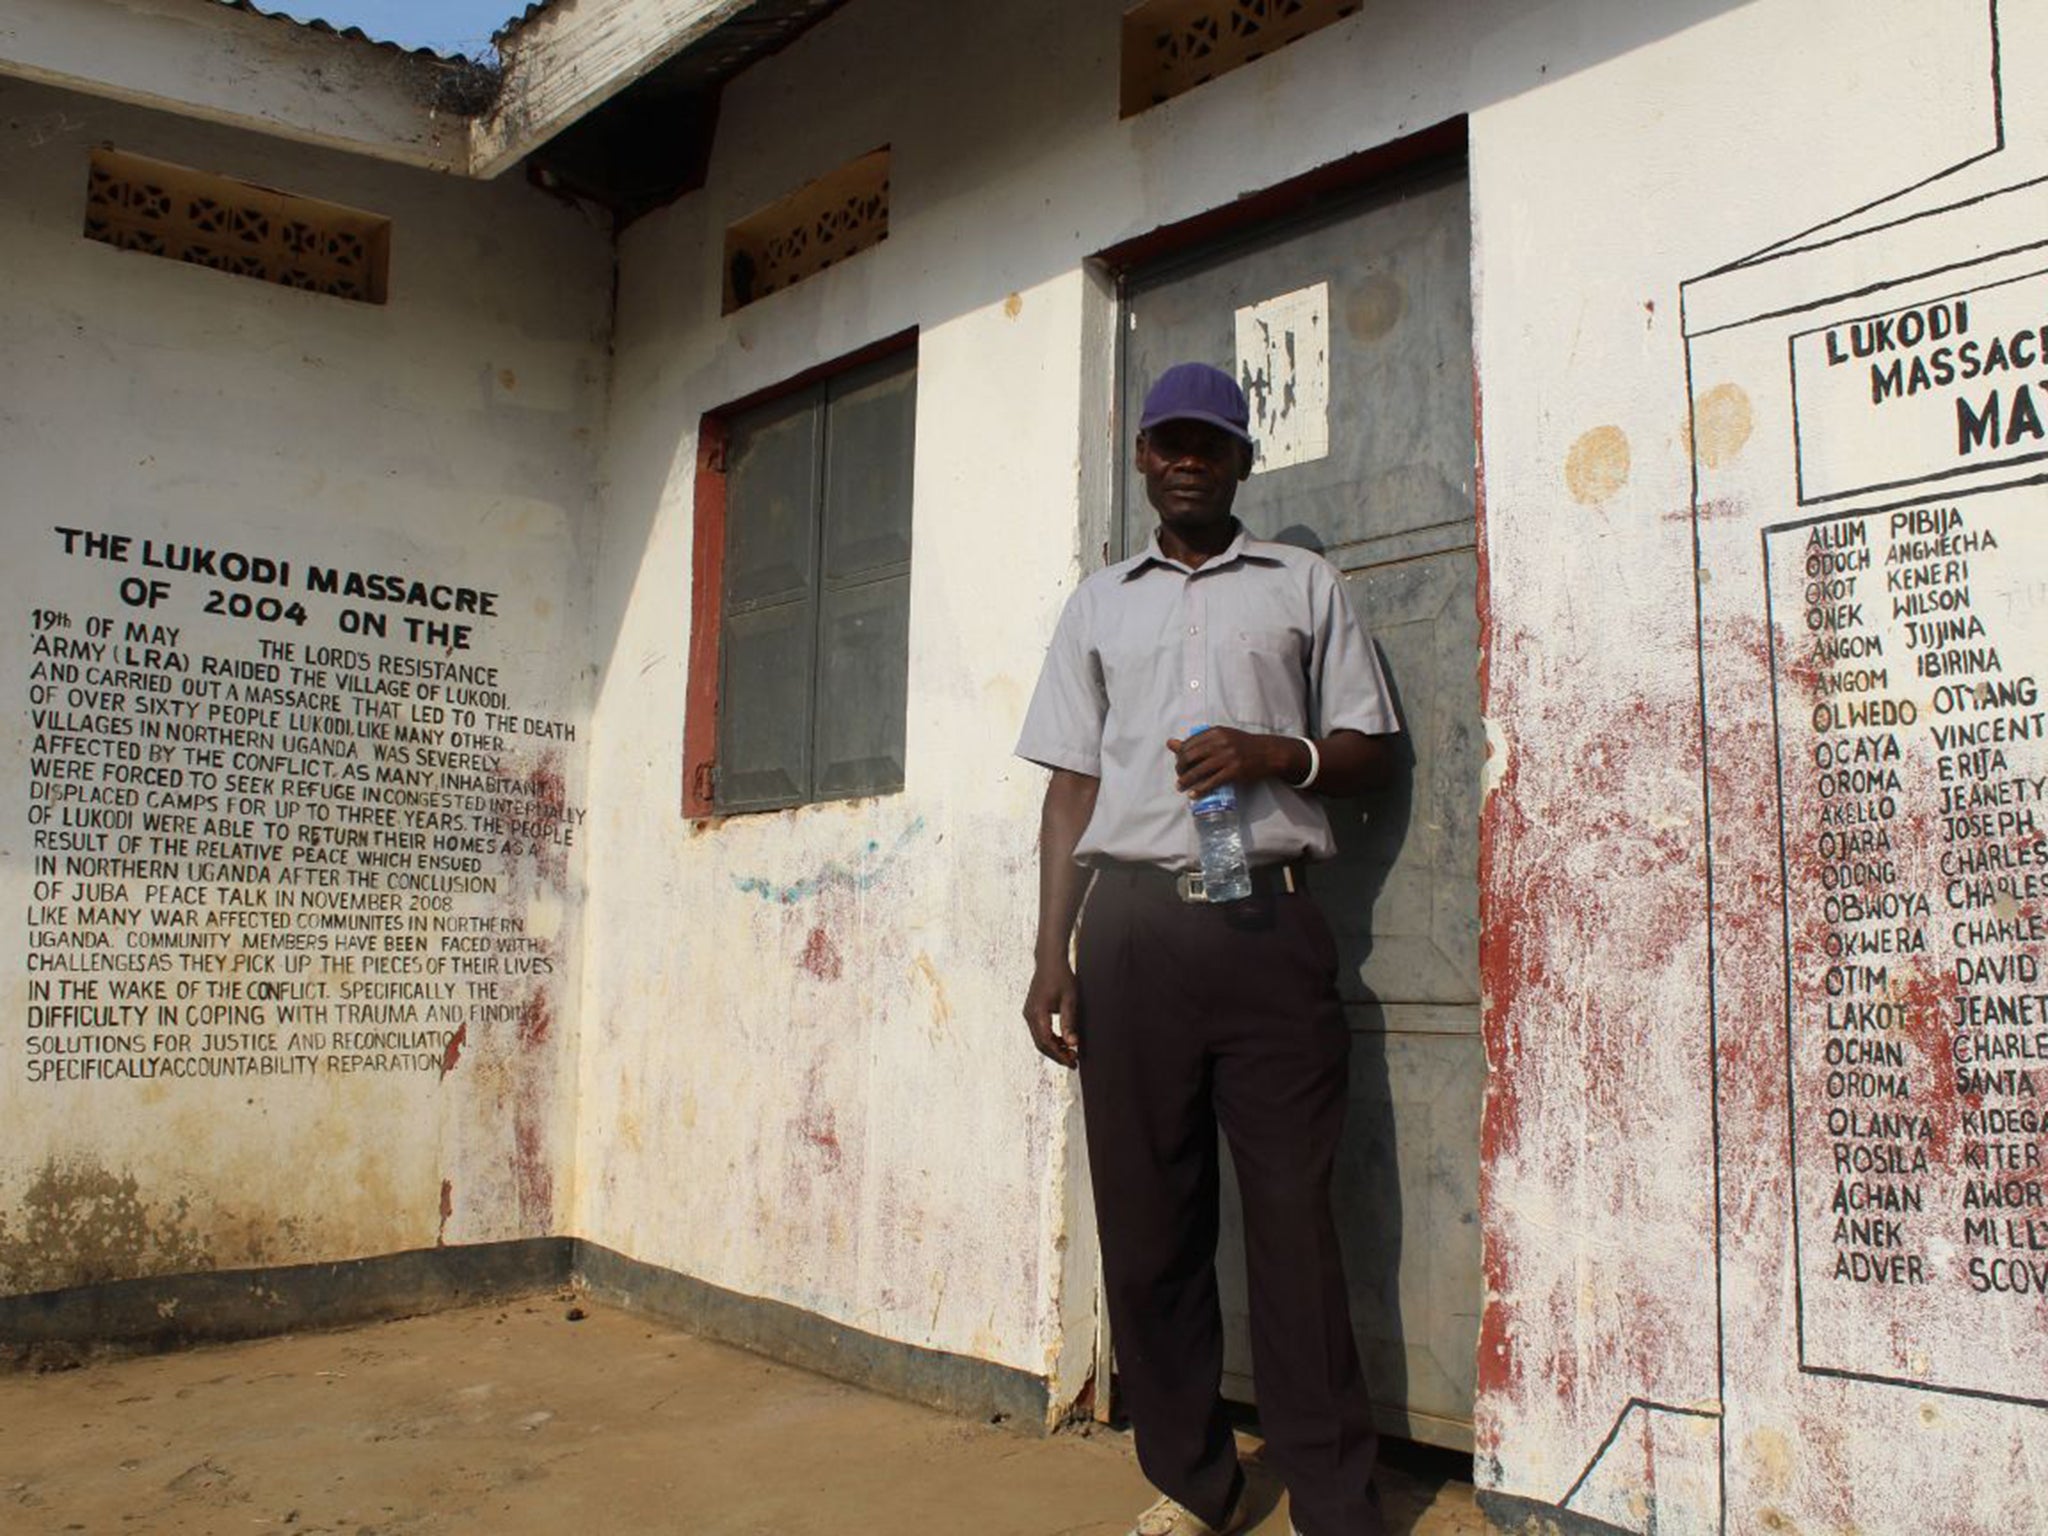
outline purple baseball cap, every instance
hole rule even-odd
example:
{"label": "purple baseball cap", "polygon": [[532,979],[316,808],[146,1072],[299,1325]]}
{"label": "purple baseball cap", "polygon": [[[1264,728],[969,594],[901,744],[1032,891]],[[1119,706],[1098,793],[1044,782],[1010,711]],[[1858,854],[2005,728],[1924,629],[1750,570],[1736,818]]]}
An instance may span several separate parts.
{"label": "purple baseball cap", "polygon": [[1208,364],[1189,362],[1170,366],[1154,382],[1145,399],[1138,429],[1147,430],[1165,421],[1185,419],[1200,421],[1223,429],[1249,445],[1252,441],[1248,428],[1249,414],[1246,398],[1236,381],[1228,374]]}

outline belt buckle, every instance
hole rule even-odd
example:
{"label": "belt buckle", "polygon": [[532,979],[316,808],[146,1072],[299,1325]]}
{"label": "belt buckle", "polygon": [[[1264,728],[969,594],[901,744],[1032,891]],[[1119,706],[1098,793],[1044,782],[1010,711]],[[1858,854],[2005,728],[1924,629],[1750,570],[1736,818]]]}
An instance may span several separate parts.
{"label": "belt buckle", "polygon": [[1202,874],[1198,871],[1183,871],[1176,876],[1175,885],[1176,894],[1183,903],[1196,904],[1207,904],[1210,900],[1205,887]]}

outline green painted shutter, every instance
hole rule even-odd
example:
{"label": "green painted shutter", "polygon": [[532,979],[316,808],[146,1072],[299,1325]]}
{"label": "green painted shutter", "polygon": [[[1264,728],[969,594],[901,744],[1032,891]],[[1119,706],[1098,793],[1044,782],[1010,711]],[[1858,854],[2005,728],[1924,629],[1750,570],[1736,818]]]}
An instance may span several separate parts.
{"label": "green painted shutter", "polygon": [[898,357],[834,381],[827,406],[823,519],[823,559],[816,698],[816,796],[830,798],[890,792],[903,787],[904,771],[916,375],[913,357]]}
{"label": "green painted shutter", "polygon": [[904,782],[915,357],[909,354],[884,360],[739,416],[732,422],[728,467],[716,805],[723,811],[758,810],[898,790]]}
{"label": "green painted shutter", "polygon": [[811,391],[752,412],[734,422],[728,454],[727,521],[716,803],[723,810],[751,810],[796,804],[810,798],[812,664],[816,623],[817,513],[823,410],[819,392]]}

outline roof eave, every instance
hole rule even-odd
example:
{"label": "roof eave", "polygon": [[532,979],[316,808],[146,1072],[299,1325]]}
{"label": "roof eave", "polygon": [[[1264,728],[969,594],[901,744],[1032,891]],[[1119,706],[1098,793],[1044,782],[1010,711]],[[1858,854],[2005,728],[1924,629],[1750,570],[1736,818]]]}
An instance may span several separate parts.
{"label": "roof eave", "polygon": [[435,170],[470,173],[472,120],[445,106],[452,74],[461,65],[308,27],[277,25],[272,17],[206,0],[0,0],[0,73],[271,135]]}
{"label": "roof eave", "polygon": [[498,36],[505,77],[495,107],[475,122],[471,147],[472,174],[494,176],[684,50],[750,8],[754,0],[585,0],[576,6],[551,5],[533,12]]}

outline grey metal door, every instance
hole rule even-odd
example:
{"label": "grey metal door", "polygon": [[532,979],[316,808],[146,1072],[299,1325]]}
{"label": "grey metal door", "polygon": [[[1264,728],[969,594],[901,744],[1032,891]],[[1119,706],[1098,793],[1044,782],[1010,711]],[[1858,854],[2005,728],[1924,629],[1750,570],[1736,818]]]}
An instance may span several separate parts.
{"label": "grey metal door", "polygon": [[[1126,280],[1121,419],[1134,424],[1148,381],[1176,360],[1211,361],[1245,380],[1265,458],[1239,497],[1240,515],[1254,534],[1317,546],[1343,571],[1346,588],[1386,660],[1406,725],[1409,762],[1394,787],[1354,806],[1335,806],[1342,857],[1315,882],[1344,950],[1339,974],[1354,1032],[1351,1111],[1336,1192],[1356,1327],[1383,1427],[1414,1439],[1470,1450],[1475,1338],[1482,1291],[1477,1221],[1478,1135],[1484,1066],[1478,1030],[1477,832],[1483,740],[1478,695],[1468,192],[1461,166]],[[1251,1366],[1236,1189],[1227,1176],[1221,1273],[1226,1327],[1226,1392],[1251,1400]],[[1153,522],[1125,442],[1120,525],[1124,549],[1142,548]]]}

